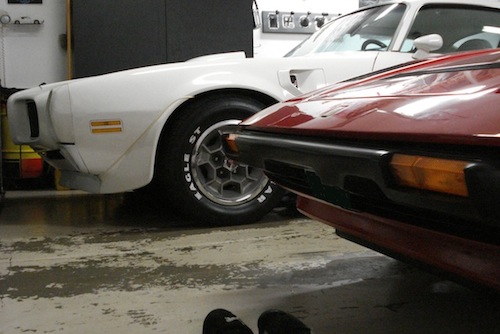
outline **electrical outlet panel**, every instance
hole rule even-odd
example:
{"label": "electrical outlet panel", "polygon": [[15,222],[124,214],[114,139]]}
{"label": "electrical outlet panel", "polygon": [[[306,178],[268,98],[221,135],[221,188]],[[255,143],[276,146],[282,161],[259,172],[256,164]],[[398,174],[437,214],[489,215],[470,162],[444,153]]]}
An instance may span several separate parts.
{"label": "electrical outlet panel", "polygon": [[262,11],[262,28],[264,33],[281,33],[304,34],[311,34],[318,30],[328,21],[335,17],[339,16],[340,14],[319,13],[303,12],[284,12],[276,10],[277,11]]}

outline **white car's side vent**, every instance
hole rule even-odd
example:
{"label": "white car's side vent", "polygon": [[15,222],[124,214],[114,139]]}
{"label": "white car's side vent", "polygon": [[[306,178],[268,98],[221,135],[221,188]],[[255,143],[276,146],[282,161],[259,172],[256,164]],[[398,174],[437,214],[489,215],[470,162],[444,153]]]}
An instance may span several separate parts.
{"label": "white car's side vent", "polygon": [[30,134],[31,138],[34,138],[39,137],[39,129],[38,114],[36,104],[34,101],[26,101],[27,110],[29,122],[30,130]]}

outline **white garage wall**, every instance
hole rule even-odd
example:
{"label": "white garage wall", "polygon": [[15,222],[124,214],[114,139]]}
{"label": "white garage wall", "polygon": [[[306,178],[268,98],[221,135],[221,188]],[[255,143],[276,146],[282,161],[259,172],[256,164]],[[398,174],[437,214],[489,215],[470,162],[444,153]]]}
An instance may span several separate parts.
{"label": "white garage wall", "polygon": [[[67,67],[66,52],[60,45],[60,37],[66,33],[66,0],[43,0],[43,4],[8,4],[8,0],[0,0],[0,9],[8,12],[13,19],[23,16],[45,20],[44,24],[39,26],[31,25],[0,25],[0,78],[2,86],[7,87],[25,88],[34,86],[44,83],[50,83],[67,79]],[[260,11],[279,11],[346,13],[359,7],[359,0],[257,0]],[[280,57],[308,35],[282,34],[265,34],[258,30],[254,30],[255,57]]]}
{"label": "white garage wall", "polygon": [[7,87],[25,88],[41,84],[64,80],[66,76],[66,53],[60,45],[58,37],[66,32],[65,14],[66,0],[44,0],[42,4],[8,4],[8,0],[0,0],[0,9],[8,12],[13,20],[22,16],[28,16],[45,21],[41,26],[29,25],[15,25],[11,24],[0,27],[0,67],[2,86]]}

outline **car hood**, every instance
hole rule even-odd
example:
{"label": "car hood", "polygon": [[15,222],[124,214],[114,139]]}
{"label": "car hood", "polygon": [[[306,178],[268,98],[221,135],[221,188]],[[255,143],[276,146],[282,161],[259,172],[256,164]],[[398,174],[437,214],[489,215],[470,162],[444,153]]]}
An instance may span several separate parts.
{"label": "car hood", "polygon": [[231,52],[214,54],[201,56],[190,59],[186,61],[191,63],[196,62],[216,62],[229,60],[234,59],[245,59],[246,57],[245,53],[242,51],[238,51],[236,52]]}
{"label": "car hood", "polygon": [[406,73],[340,90],[336,88],[273,106],[243,123],[241,125],[260,130],[295,134],[356,139],[463,143],[468,144],[479,144],[485,141],[499,143],[500,129],[500,69],[496,66],[464,70],[418,71],[411,73]]}

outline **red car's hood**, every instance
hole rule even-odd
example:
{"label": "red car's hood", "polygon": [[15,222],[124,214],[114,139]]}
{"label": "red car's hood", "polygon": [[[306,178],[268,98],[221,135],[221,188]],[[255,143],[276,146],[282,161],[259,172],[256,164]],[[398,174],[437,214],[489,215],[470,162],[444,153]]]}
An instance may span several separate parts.
{"label": "red car's hood", "polygon": [[296,100],[276,105],[244,124],[266,131],[277,131],[297,134],[360,139],[465,143],[472,144],[480,144],[486,141],[490,144],[500,145],[500,71],[497,53],[497,63],[493,65],[477,64],[465,67],[422,70],[408,73],[404,72],[384,79],[372,81],[342,89],[334,88]]}

